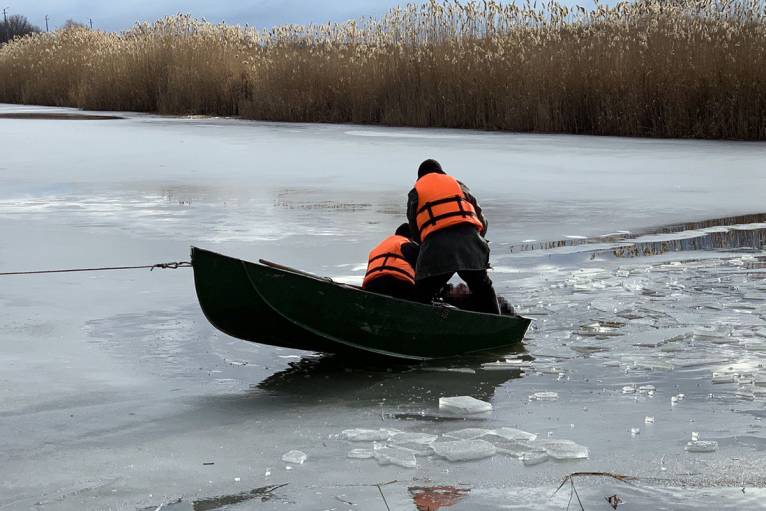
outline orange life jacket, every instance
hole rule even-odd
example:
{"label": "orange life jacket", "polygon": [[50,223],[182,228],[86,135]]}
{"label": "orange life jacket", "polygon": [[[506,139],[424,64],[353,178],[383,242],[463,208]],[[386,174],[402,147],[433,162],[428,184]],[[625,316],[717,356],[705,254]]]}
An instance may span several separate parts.
{"label": "orange life jacket", "polygon": [[415,186],[418,196],[416,219],[421,241],[433,232],[455,225],[464,223],[473,225],[481,232],[484,227],[482,223],[478,218],[474,207],[466,198],[461,186],[456,179],[448,175],[436,173],[431,173],[423,176],[417,180]]}
{"label": "orange life jacket", "polygon": [[415,270],[411,265],[404,257],[401,248],[403,244],[411,242],[405,236],[393,235],[384,240],[372,250],[369,254],[367,271],[362,286],[363,288],[371,281],[383,276],[390,276],[415,285]]}

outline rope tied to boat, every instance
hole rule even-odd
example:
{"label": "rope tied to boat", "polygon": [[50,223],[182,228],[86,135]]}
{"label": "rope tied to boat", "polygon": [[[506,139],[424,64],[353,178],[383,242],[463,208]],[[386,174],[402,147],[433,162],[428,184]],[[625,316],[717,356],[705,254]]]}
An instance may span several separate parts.
{"label": "rope tied to boat", "polygon": [[21,271],[9,272],[0,272],[0,276],[23,275],[43,274],[62,273],[84,272],[107,271],[121,270],[148,269],[152,271],[155,269],[175,269],[192,267],[192,263],[188,261],[178,261],[176,262],[158,263],[149,265],[127,266],[103,267],[81,268],[58,269],[48,270]]}

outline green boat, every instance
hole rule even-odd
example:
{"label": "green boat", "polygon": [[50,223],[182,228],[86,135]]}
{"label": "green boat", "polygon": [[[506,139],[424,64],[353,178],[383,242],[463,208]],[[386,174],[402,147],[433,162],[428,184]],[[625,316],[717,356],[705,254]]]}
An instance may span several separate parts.
{"label": "green boat", "polygon": [[205,316],[216,328],[233,337],[275,346],[342,355],[372,354],[411,360],[425,360],[486,352],[499,352],[521,341],[530,323],[530,319],[515,315],[495,315],[462,310],[446,305],[431,305],[396,299],[264,261],[253,263],[194,247],[191,253],[197,296]]}

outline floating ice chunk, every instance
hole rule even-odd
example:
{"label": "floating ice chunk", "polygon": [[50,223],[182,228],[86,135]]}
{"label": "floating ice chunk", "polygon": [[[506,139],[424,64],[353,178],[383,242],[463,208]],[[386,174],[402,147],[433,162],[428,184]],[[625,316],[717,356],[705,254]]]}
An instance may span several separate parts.
{"label": "floating ice chunk", "polygon": [[374,455],[373,450],[369,449],[357,448],[358,449],[353,449],[348,452],[347,455],[348,458],[357,459],[366,459],[373,458]]}
{"label": "floating ice chunk", "polygon": [[694,441],[698,441],[699,439],[699,432],[692,432],[691,435],[691,440]]}
{"label": "floating ice chunk", "polygon": [[430,444],[434,442],[438,437],[434,435],[423,433],[414,433],[403,432],[393,434],[390,439],[391,444],[411,450],[417,455],[429,455],[433,453],[433,450]]}
{"label": "floating ice chunk", "polygon": [[491,404],[487,402],[479,400],[470,396],[457,396],[453,397],[443,397],[439,399],[439,409],[445,412],[458,415],[469,415],[486,413],[491,412],[493,408]]}
{"label": "floating ice chunk", "polygon": [[655,422],[655,418],[652,416],[646,416],[644,421],[646,425],[647,424],[654,424]]}
{"label": "floating ice chunk", "polygon": [[355,428],[341,431],[341,438],[346,440],[355,442],[360,441],[385,441],[394,433],[399,431],[382,428],[376,430],[359,428]]}
{"label": "floating ice chunk", "polygon": [[486,370],[518,370],[524,368],[528,368],[532,366],[531,362],[515,359],[511,359],[513,360],[500,361],[485,363],[481,364],[481,369]]}
{"label": "floating ice chunk", "polygon": [[496,447],[489,442],[479,439],[461,440],[446,442],[436,442],[431,445],[436,454],[451,461],[465,461],[482,459],[493,456],[497,451]]}
{"label": "floating ice chunk", "polygon": [[718,443],[715,441],[702,441],[698,440],[688,442],[685,448],[687,452],[702,453],[715,452],[718,448]]}
{"label": "floating ice chunk", "polygon": [[581,459],[585,459],[589,457],[589,452],[588,448],[569,440],[545,440],[542,445],[548,455],[552,458],[559,460]]}
{"label": "floating ice chunk", "polygon": [[537,392],[530,395],[529,398],[530,401],[553,401],[558,399],[559,397],[558,393],[554,392]]}
{"label": "floating ice chunk", "polygon": [[640,428],[634,427],[630,429],[631,436],[635,437],[636,436],[640,434]]}
{"label": "floating ice chunk", "polygon": [[469,440],[478,438],[494,433],[494,430],[479,428],[466,428],[458,430],[444,433],[444,437],[460,440]]}
{"label": "floating ice chunk", "polygon": [[531,452],[523,455],[522,461],[525,466],[532,466],[540,464],[546,462],[549,458],[548,454],[544,452]]}
{"label": "floating ice chunk", "polygon": [[713,384],[728,384],[736,382],[736,374],[732,373],[720,372],[713,372],[712,381]]}
{"label": "floating ice chunk", "polygon": [[296,464],[302,464],[306,461],[307,457],[306,453],[299,450],[292,450],[282,455],[282,461],[289,463]]}
{"label": "floating ice chunk", "polygon": [[374,444],[373,454],[374,458],[382,465],[392,464],[406,468],[416,468],[416,461],[415,454],[412,450],[396,446],[387,446],[384,444]]}
{"label": "floating ice chunk", "polygon": [[533,453],[544,453],[545,451],[541,446],[534,444],[536,443],[520,440],[508,440],[492,435],[488,435],[482,439],[495,445],[498,453],[506,454],[514,457],[521,458],[526,454]]}
{"label": "floating ice chunk", "polygon": [[685,398],[685,394],[681,393],[678,394],[671,397],[671,405],[674,405],[678,403],[684,399]]}
{"label": "floating ice chunk", "polygon": [[508,440],[519,441],[521,440],[526,441],[532,441],[536,440],[537,436],[536,434],[513,428],[507,427],[502,427],[494,430],[494,435],[501,437]]}
{"label": "floating ice chunk", "polygon": [[741,399],[753,401],[755,397],[752,385],[740,385],[737,389],[735,394],[736,398]]}
{"label": "floating ice chunk", "polygon": [[652,392],[652,393],[656,391],[656,389],[654,385],[643,385],[637,388],[640,393],[647,393]]}
{"label": "floating ice chunk", "polygon": [[623,394],[632,394],[636,392],[636,387],[633,385],[626,385],[628,386],[623,386],[622,391]]}

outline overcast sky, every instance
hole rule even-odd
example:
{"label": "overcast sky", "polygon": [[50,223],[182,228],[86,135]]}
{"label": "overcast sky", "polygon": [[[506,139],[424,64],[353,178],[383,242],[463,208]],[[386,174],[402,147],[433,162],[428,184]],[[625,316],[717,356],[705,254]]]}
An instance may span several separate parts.
{"label": "overcast sky", "polygon": [[[49,16],[50,30],[60,27],[69,18],[86,24],[92,18],[94,28],[117,31],[129,28],[137,21],[152,21],[165,16],[184,13],[213,22],[223,21],[233,24],[247,24],[261,28],[290,23],[324,23],[328,21],[341,21],[367,16],[379,16],[397,4],[406,4],[408,0],[0,0],[0,8],[7,7],[9,13],[26,15],[33,24],[45,29],[45,14]],[[562,0],[567,4],[592,5],[592,0]],[[410,0],[411,3],[421,3],[427,0]],[[608,0],[602,3],[613,3],[617,0]]]}

